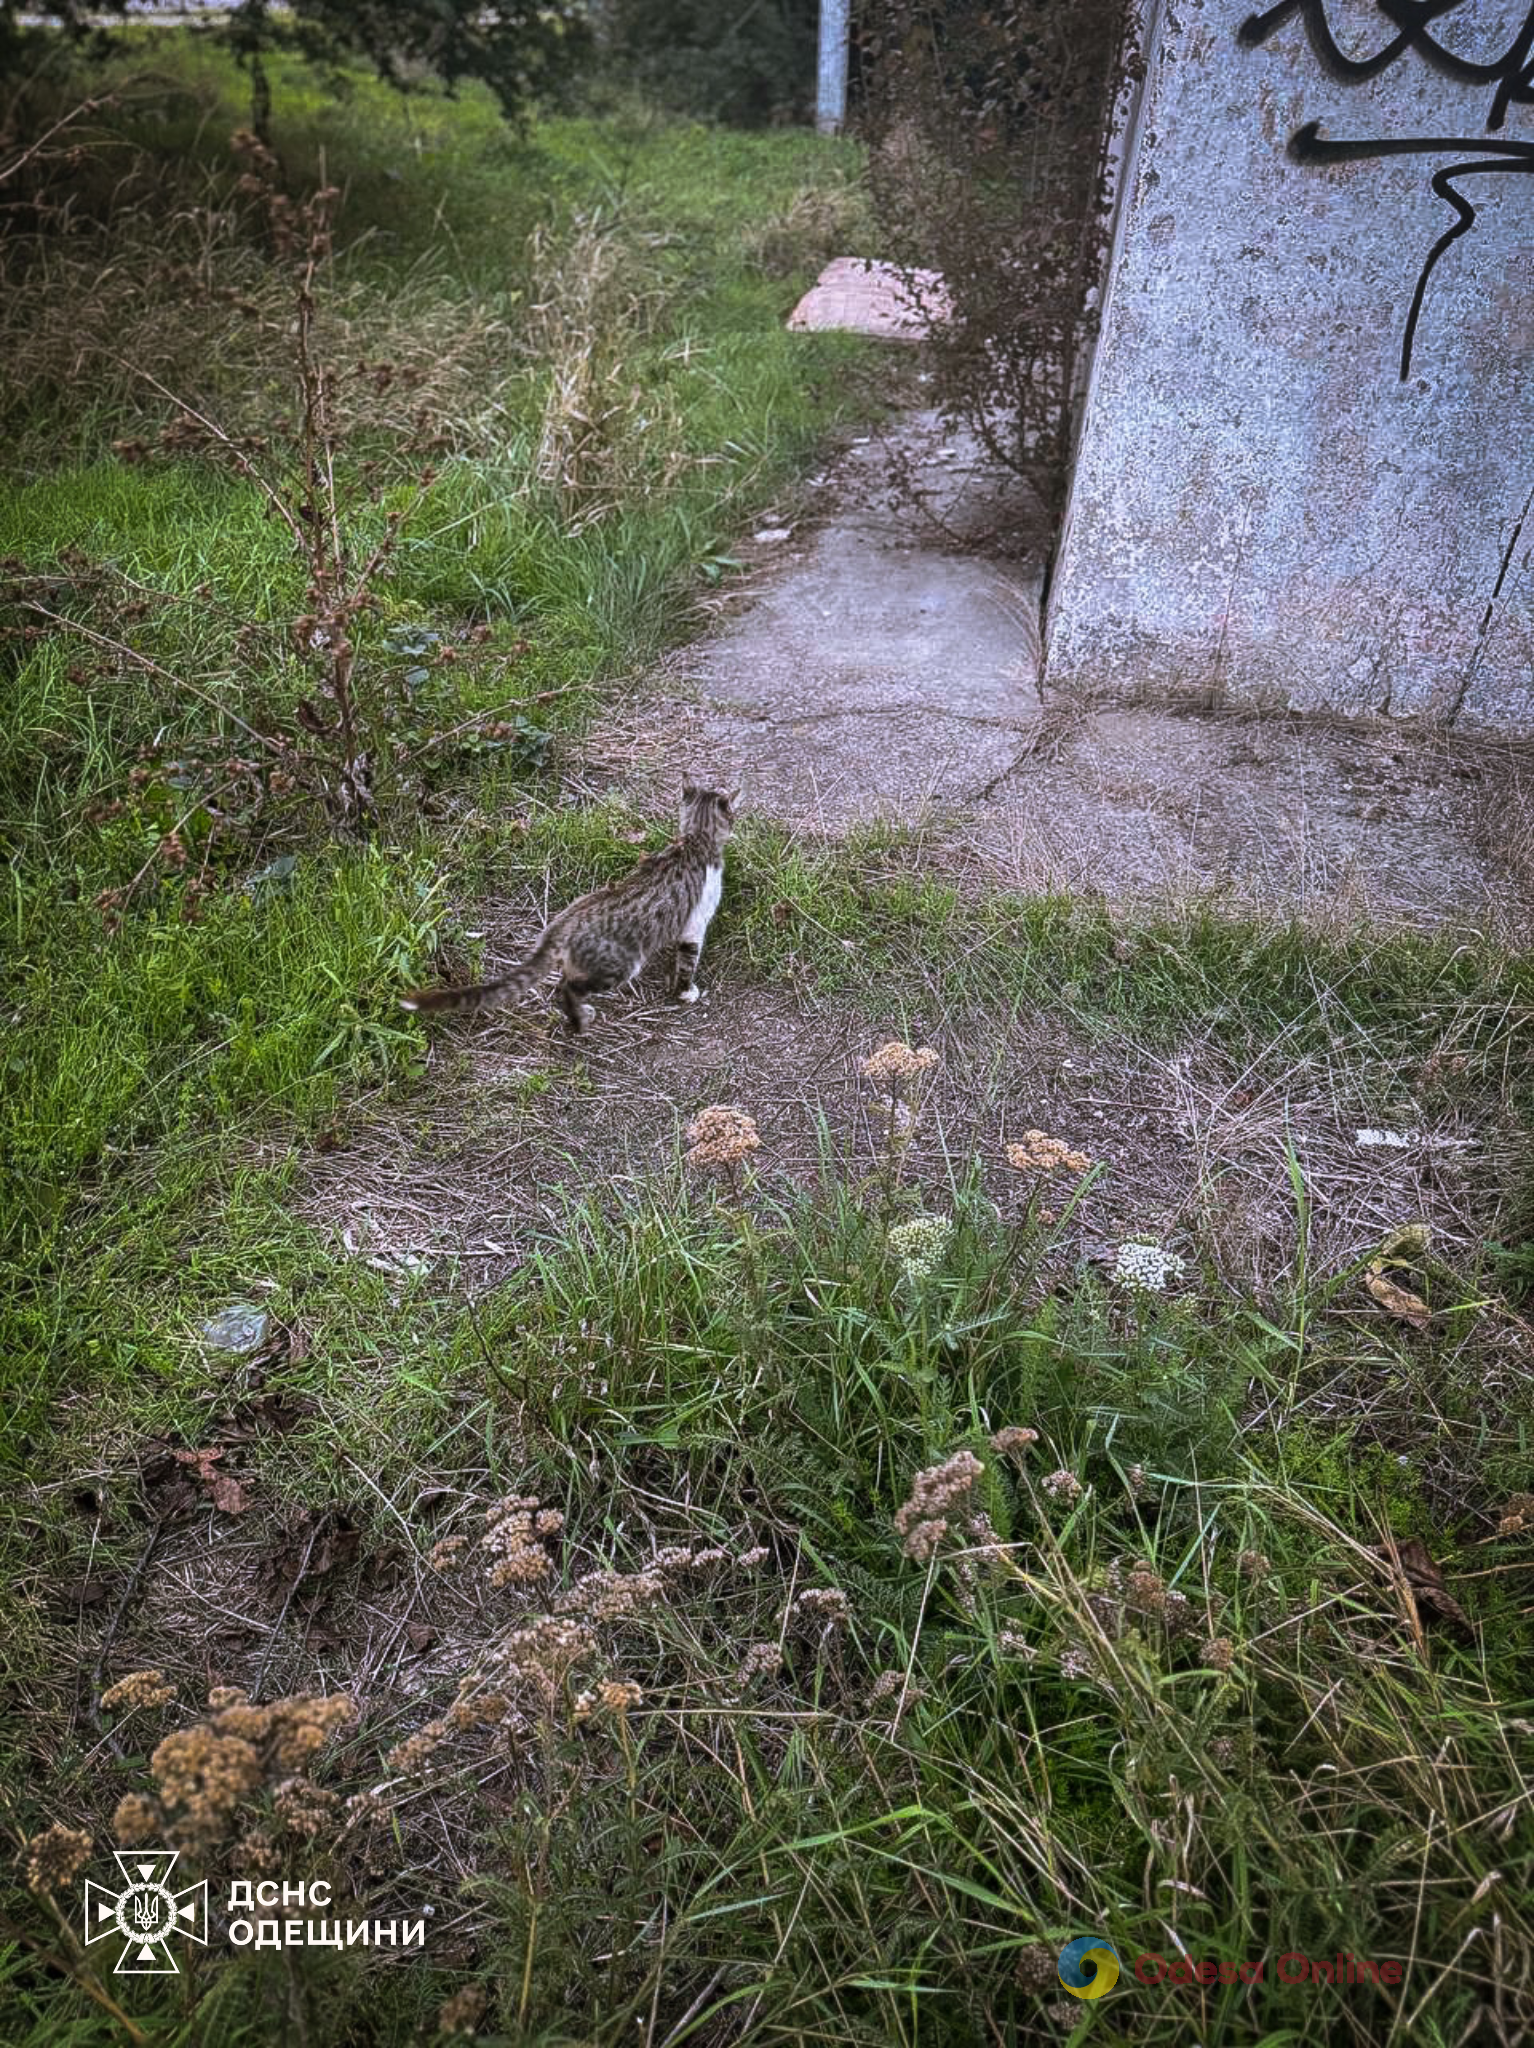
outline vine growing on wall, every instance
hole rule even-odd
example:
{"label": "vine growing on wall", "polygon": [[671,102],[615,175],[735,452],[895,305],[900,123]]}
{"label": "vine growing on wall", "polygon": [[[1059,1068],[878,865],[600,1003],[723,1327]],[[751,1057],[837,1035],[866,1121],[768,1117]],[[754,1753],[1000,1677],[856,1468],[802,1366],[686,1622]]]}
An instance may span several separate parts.
{"label": "vine growing on wall", "polygon": [[941,412],[975,431],[991,455],[1023,476],[1037,493],[1053,531],[1063,510],[1074,425],[1106,262],[1111,192],[1110,135],[1122,89],[1139,67],[1130,0],[882,0],[859,11],[856,54],[875,201],[909,293],[923,316]]}

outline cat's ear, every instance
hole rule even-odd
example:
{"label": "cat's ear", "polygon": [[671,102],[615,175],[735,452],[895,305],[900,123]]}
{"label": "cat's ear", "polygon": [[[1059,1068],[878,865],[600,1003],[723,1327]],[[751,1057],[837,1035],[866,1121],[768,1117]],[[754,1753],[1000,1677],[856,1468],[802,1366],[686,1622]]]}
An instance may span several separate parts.
{"label": "cat's ear", "polygon": [[737,785],[732,789],[726,790],[720,793],[722,803],[727,813],[732,815],[738,807],[742,793],[742,785]]}
{"label": "cat's ear", "polygon": [[684,802],[692,800],[700,793],[696,785],[684,776],[681,792],[682,798]]}

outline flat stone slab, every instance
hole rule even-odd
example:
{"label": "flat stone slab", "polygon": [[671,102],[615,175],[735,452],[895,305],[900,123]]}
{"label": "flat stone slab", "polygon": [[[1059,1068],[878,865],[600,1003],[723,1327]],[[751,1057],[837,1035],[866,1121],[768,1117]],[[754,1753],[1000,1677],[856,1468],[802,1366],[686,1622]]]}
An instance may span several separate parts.
{"label": "flat stone slab", "polygon": [[919,269],[911,274],[915,297],[895,265],[870,259],[836,258],[826,265],[815,284],[798,303],[786,322],[791,330],[847,330],[887,340],[920,341],[932,321],[945,321],[952,311],[940,272]]}
{"label": "flat stone slab", "polygon": [[[828,831],[966,801],[1006,771],[1037,717],[1039,571],[1033,563],[964,551],[976,536],[1025,532],[1036,508],[999,479],[975,443],[946,433],[934,414],[908,414],[889,438],[853,446],[828,483],[838,509],[767,581],[745,615],[685,653],[686,674],[699,699],[701,739],[738,765],[752,809],[809,830]],[[908,487],[894,489],[892,463]]]}

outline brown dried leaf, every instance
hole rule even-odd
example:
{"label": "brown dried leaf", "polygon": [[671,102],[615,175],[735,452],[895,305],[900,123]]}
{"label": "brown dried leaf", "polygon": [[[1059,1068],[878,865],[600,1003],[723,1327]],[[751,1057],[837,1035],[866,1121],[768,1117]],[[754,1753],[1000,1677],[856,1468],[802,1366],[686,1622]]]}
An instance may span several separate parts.
{"label": "brown dried leaf", "polygon": [[1426,1329],[1430,1325],[1432,1312],[1421,1298],[1387,1277],[1383,1270],[1383,1261],[1376,1260],[1371,1263],[1364,1281],[1371,1295],[1388,1313],[1420,1330]]}
{"label": "brown dried leaf", "polygon": [[1395,1545],[1393,1554],[1390,1546],[1380,1546],[1374,1551],[1407,1586],[1420,1609],[1437,1616],[1467,1633],[1471,1633],[1471,1624],[1464,1610],[1449,1592],[1441,1569],[1433,1559],[1420,1539],[1412,1538]]}
{"label": "brown dried leaf", "polygon": [[197,1450],[175,1450],[171,1454],[175,1462],[194,1468],[196,1476],[218,1511],[234,1515],[246,1512],[252,1503],[244,1485],[232,1475],[216,1468],[224,1455],[223,1448],[205,1447]]}

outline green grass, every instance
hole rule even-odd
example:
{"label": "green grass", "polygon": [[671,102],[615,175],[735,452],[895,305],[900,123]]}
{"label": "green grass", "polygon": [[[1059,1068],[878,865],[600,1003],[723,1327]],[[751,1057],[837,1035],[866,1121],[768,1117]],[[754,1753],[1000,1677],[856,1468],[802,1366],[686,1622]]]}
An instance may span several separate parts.
{"label": "green grass", "polygon": [[[434,1907],[426,1957],[198,1953],[178,1980],[95,1979],[154,2047],[430,2043],[443,1997],[479,1985],[485,2042],[1146,2043],[1460,2043],[1485,2004],[1512,2039],[1531,1973],[1527,1534],[1496,1525],[1528,1478],[1534,1426],[1515,1300],[1529,1256],[1512,1188],[1497,1247],[1413,1262],[1435,1323],[1420,1335],[1377,1313],[1355,1256],[1326,1265],[1298,1151],[1287,1256],[1256,1292],[1190,1224],[1185,1278],[1166,1296],[1130,1294],[1085,1256],[1073,1198],[990,1194],[966,1157],[870,1166],[825,1130],[819,1174],[707,1188],[677,1160],[642,1187],[541,1187],[543,1219],[512,1278],[468,1306],[454,1265],[369,1264],[300,1212],[318,1157],[383,1122],[424,1144],[505,1146],[596,1084],[563,1062],[518,1073],[432,1129],[453,1042],[403,1018],[394,997],[442,963],[472,965],[475,901],[574,893],[629,866],[640,821],[618,803],[561,804],[559,771],[606,687],[697,625],[691,600],[746,522],[783,499],[831,426],[870,399],[856,345],[782,332],[827,216],[860,247],[855,147],[796,133],[739,136],[620,109],[508,134],[483,96],[399,102],[365,79],[333,98],[296,70],[278,79],[278,147],[296,184],[326,168],[346,192],[322,313],[336,349],[422,366],[436,477],[421,485],[406,401],[360,405],[343,464],[349,530],[365,546],[391,502],[412,513],[358,644],[392,757],[373,844],[329,834],[240,724],[289,732],[314,681],[290,645],[304,578],[251,487],[207,462],[112,449],[157,434],[171,408],[104,350],[92,379],[67,376],[57,334],[123,335],[166,385],[247,426],[283,407],[282,293],[247,221],[217,228],[216,271],[264,311],[265,328],[152,268],[208,228],[240,82],[187,42],[135,38],[119,70],[174,73],[157,115],[118,115],[119,152],[78,174],[98,210],[123,169],[184,203],[115,223],[125,299],[103,297],[101,244],[36,252],[31,298],[0,315],[17,347],[0,521],[12,592],[0,726],[8,1028],[0,1103],[7,1583],[0,1816],[17,1845],[54,1821],[88,1827],[105,1857],[116,1800],[149,1787],[152,1750],[223,1682],[356,1693],[360,1715],[314,1768],[339,1795],[385,1785],[377,1810],[304,1839],[282,1833],[267,1781],[200,1855],[218,1890],[266,1828],[287,1877],[322,1875],[386,1915]],[[1255,1087],[1323,1091],[1340,1121],[1458,1112],[1511,1145],[1530,1119],[1531,961],[1428,936],[1318,933],[1192,905],[1130,916],[1093,901],[960,891],[910,830],[824,850],[748,820],[709,957],[720,993],[796,987],[840,1016],[931,1015],[982,1072],[1015,1026],[1062,1031],[1100,1063],[1201,1047]],[[38,1899],[0,1907],[5,2034],[28,2048],[132,2040]],[[380,1759],[506,1665],[508,1640],[565,1595],[592,1632],[568,1684],[513,1683],[519,1721],[442,1740],[424,1780]],[[480,1553],[446,1579],[427,1560],[510,1495],[560,1513],[541,1581],[490,1589]],[[578,489],[536,475],[557,371],[592,360],[626,393],[605,438],[572,444]],[[917,1473],[964,1450],[984,1467],[932,1557],[906,1556],[894,1521]],[[1404,1965],[1398,1992],[1276,1982],[1277,1957],[1343,1950]],[[1058,1948],[1100,1933],[1129,1965],[1113,1996],[1059,2012]],[[1268,1960],[1260,1987],[1137,1982],[1135,1956]],[[235,1300],[267,1310],[273,1338],[256,1360],[210,1357],[197,1325]],[[181,1685],[179,1705],[115,1718],[94,1708],[101,1680],[158,1663]],[[951,1220],[948,1246],[919,1285],[902,1277],[888,1233],[922,1211]],[[1456,1627],[1378,1553],[1418,1541],[1472,1623]],[[173,1451],[218,1447],[247,1500],[217,1512]],[[724,1553],[642,1588],[632,1581],[668,1545]],[[609,310],[581,337],[557,322],[589,285]],[[582,1578],[614,1571],[631,1612],[596,1611]],[[641,1688],[622,1710],[574,1705],[602,1680]],[[1040,1432],[1021,1460],[990,1448],[1004,1426]],[[486,711],[523,725],[476,739]]]}

